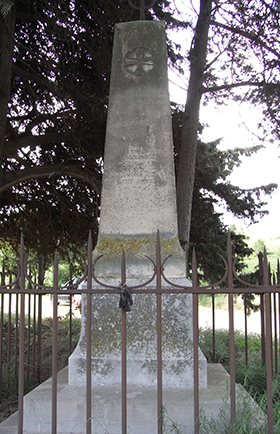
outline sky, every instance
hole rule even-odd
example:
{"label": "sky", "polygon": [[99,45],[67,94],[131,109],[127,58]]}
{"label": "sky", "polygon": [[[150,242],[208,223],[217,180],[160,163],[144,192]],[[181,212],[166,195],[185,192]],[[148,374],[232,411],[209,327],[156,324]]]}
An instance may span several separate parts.
{"label": "sky", "polygon": [[[224,222],[228,225],[235,224],[236,228],[242,230],[252,240],[257,239],[280,238],[280,144],[274,143],[264,143],[265,148],[259,151],[254,155],[250,157],[244,157],[242,165],[235,169],[229,180],[233,184],[245,188],[251,188],[272,183],[276,183],[279,187],[271,196],[264,198],[268,203],[265,209],[269,210],[269,215],[262,218],[260,222],[249,226],[244,220],[234,218],[224,210]],[[227,106],[222,106],[217,109],[213,106],[201,107],[200,118],[200,122],[209,124],[209,127],[204,129],[203,136],[203,140],[210,141],[222,137],[222,141],[220,147],[227,149],[237,147],[248,147],[261,144],[253,131],[257,124],[258,110],[239,103],[232,103]],[[186,100],[186,90],[187,86],[184,77],[179,77],[169,70],[170,90],[170,99],[184,105]],[[195,0],[188,6],[181,0],[176,0],[177,11],[182,12],[181,19],[185,13],[188,14],[191,10],[198,9],[199,2]],[[172,38],[181,44],[183,52],[188,50],[189,42],[185,39],[186,31],[173,33]]]}
{"label": "sky", "polygon": [[[253,240],[259,239],[276,238],[280,237],[280,147],[275,143],[264,143],[265,148],[259,151],[254,155],[250,157],[244,157],[242,165],[234,170],[233,174],[229,179],[232,184],[245,188],[251,188],[272,183],[276,183],[279,187],[271,196],[266,198],[268,204],[265,209],[269,210],[269,215],[263,217],[259,223],[248,226],[248,222],[235,218],[230,214],[223,210],[224,216],[223,220],[228,225],[235,224],[238,230],[243,230],[245,234]],[[259,140],[254,133],[258,111],[247,106],[236,103],[232,103],[227,106],[222,106],[217,109],[213,106],[201,107],[200,117],[200,121],[209,125],[204,131],[203,140],[210,141],[222,137],[220,148],[225,149],[237,147],[248,147],[260,144]],[[171,82],[176,82],[176,78],[170,72],[170,98],[181,104],[185,104],[186,94],[181,88]],[[181,86],[180,79],[178,81]]]}
{"label": "sky", "polygon": [[[225,215],[224,220],[226,224],[235,224],[237,228],[243,229],[245,233],[254,238],[275,238],[280,236],[280,223],[279,219],[280,203],[280,148],[277,143],[264,143],[265,147],[250,157],[243,157],[241,166],[235,169],[229,179],[233,185],[239,186],[243,188],[252,188],[273,183],[278,184],[278,189],[265,199],[268,203],[265,209],[269,210],[269,215],[262,218],[259,223],[248,226],[244,220],[236,219],[229,215]],[[249,131],[247,127],[252,119],[255,128],[256,123],[255,119],[258,113],[251,112],[248,108],[241,110],[239,103],[228,107],[220,108],[219,111],[211,110],[211,120],[208,121],[210,127],[206,133],[205,138],[210,141],[219,137],[223,137],[221,148],[248,147],[260,144],[258,139],[254,134],[253,126]],[[203,121],[204,117],[208,117],[209,109],[203,108],[201,115]]]}

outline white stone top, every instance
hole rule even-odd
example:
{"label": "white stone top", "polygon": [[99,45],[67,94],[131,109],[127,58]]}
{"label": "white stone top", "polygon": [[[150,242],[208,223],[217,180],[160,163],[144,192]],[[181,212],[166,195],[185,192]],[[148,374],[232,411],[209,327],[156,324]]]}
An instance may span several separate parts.
{"label": "white stone top", "polygon": [[172,130],[168,87],[166,43],[164,23],[141,21],[116,25],[114,45],[107,126],[101,206],[100,228],[99,237],[147,236],[154,234],[158,228],[161,233],[171,237],[177,237],[177,219]]}

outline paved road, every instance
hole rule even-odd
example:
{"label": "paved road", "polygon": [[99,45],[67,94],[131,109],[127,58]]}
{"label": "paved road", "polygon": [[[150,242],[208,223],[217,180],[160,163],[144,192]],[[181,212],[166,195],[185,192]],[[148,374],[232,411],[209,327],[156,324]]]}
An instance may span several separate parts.
{"label": "paved road", "polygon": [[[212,327],[212,309],[200,306],[199,311],[199,327],[203,328]],[[228,325],[229,321],[228,316],[228,311],[224,310],[216,309],[215,314],[215,329],[228,329]],[[247,317],[247,323],[248,333],[256,333],[260,334],[260,313],[256,312]],[[234,317],[234,329],[244,331],[245,326],[244,315],[243,310],[235,310]]]}
{"label": "paved road", "polygon": [[[199,311],[199,326],[203,328],[212,327],[212,309],[200,306]],[[215,318],[215,323],[216,329],[221,329],[219,328],[228,329],[228,311],[224,310],[216,309]],[[257,313],[253,313],[247,318],[248,330],[249,333],[260,333],[260,314],[258,311]],[[48,294],[43,297],[43,317],[51,317],[53,314],[53,307]],[[234,323],[235,329],[244,330],[244,312],[241,310],[235,310],[234,319]],[[64,305],[58,304],[58,316],[65,316],[69,311],[69,305]],[[4,311],[8,313],[9,305],[9,295],[4,295]],[[12,294],[12,312],[15,312],[16,308],[16,296]],[[33,314],[34,298],[31,296],[30,310]],[[26,298],[25,309],[27,314],[29,303],[29,299],[27,295]],[[75,316],[80,316],[80,312],[76,309],[73,311]]]}
{"label": "paved road", "polygon": [[[51,302],[49,295],[44,295],[42,298],[42,314],[43,318],[46,317],[51,317],[53,314],[53,305]],[[58,304],[58,316],[65,316],[69,311],[69,305],[64,305]],[[12,293],[11,302],[11,309],[12,313],[16,313],[16,295]],[[9,307],[9,295],[5,293],[4,298],[4,312],[8,313]],[[30,298],[30,309],[32,315],[34,311],[34,298],[32,295]],[[29,307],[29,298],[28,294],[25,298],[25,312],[28,313]],[[80,313],[77,309],[73,310],[75,316],[80,316]],[[20,308],[20,295],[18,298],[18,305]]]}

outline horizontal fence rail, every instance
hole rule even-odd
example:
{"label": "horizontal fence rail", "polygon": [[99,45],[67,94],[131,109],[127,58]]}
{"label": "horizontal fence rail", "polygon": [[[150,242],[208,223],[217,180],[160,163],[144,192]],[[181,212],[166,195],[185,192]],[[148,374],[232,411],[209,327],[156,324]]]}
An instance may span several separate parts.
{"label": "horizontal fence rail", "polygon": [[[222,258],[225,266],[225,273],[219,282],[205,286],[199,286],[195,250],[193,251],[192,268],[192,286],[179,285],[171,281],[165,276],[164,267],[168,258],[161,259],[160,237],[158,232],[155,260],[151,259],[154,270],[149,280],[141,285],[130,286],[126,270],[126,259],[124,251],[120,268],[120,286],[111,286],[99,281],[95,274],[95,266],[100,257],[92,262],[92,246],[91,235],[89,235],[87,262],[85,273],[79,282],[87,281],[86,289],[79,288],[79,294],[83,294],[86,298],[88,322],[87,333],[86,403],[86,433],[91,434],[92,405],[91,364],[91,325],[92,309],[91,296],[98,294],[119,294],[122,301],[122,294],[152,294],[156,296],[157,316],[157,418],[158,434],[163,434],[162,339],[162,294],[192,294],[193,305],[194,417],[194,433],[199,434],[199,378],[198,349],[199,345],[198,296],[202,294],[212,295],[212,337],[213,357],[215,363],[215,294],[226,294],[228,298],[230,369],[230,413],[232,428],[236,417],[234,332],[234,296],[242,295],[244,303],[245,347],[245,357],[248,364],[247,298],[251,293],[260,295],[261,351],[262,362],[266,367],[267,389],[267,406],[268,434],[273,434],[273,405],[272,386],[273,376],[278,374],[280,314],[279,309],[280,302],[279,261],[276,276],[271,275],[265,252],[259,256],[259,267],[260,271],[259,284],[255,285],[246,282],[237,274],[233,257],[230,234],[228,234],[227,259]],[[50,293],[53,299],[52,360],[52,434],[57,433],[57,373],[58,297],[61,292],[58,283],[58,258],[56,252],[54,260],[53,286],[45,286],[43,282],[43,259],[40,257],[38,277],[33,278],[28,267],[28,259],[24,249],[23,236],[20,245],[20,257],[15,274],[11,273],[3,264],[0,289],[1,301],[0,387],[0,401],[3,397],[3,372],[4,364],[18,382],[18,433],[23,434],[24,385],[25,379],[35,379],[38,385],[41,381],[42,349],[42,296]],[[122,389],[121,433],[127,434],[127,344],[126,340],[127,326],[126,321],[127,305],[123,302],[120,319],[122,326],[122,367],[121,371]],[[77,293],[77,288],[70,284],[63,293],[68,294],[70,299],[69,312],[69,356],[73,350],[71,326],[72,318],[72,296]],[[16,318],[12,322],[12,309]],[[7,321],[4,316],[4,311],[8,312]]]}

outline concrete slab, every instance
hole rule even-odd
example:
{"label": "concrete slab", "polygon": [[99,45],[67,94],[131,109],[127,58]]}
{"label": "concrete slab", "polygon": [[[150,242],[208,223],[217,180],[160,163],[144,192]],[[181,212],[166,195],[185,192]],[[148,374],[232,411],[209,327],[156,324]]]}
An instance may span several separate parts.
{"label": "concrete slab", "polygon": [[[84,387],[68,386],[68,369],[66,368],[58,374],[58,417],[57,434],[86,434],[86,393]],[[121,434],[121,385],[95,387],[92,392],[92,434]],[[128,419],[128,433],[137,434],[157,434],[156,393],[156,387],[145,387],[129,386],[127,397]],[[175,424],[179,429],[181,434],[193,434],[193,393],[190,389],[178,388],[165,388],[163,393],[165,433],[170,433]],[[51,433],[51,378],[24,397],[24,434],[30,434],[38,433],[45,434]],[[205,426],[210,418],[217,418],[221,410],[225,415],[229,410],[228,394],[229,382],[229,376],[220,364],[208,364],[208,388],[200,391],[200,406]],[[17,412],[5,421],[0,424],[0,434],[17,434]],[[247,402],[252,407],[258,423],[265,423],[265,418],[258,407],[240,385],[237,390],[241,390],[242,402]],[[214,433],[223,433],[223,427]]]}

